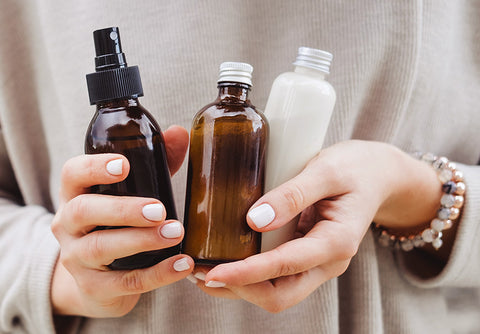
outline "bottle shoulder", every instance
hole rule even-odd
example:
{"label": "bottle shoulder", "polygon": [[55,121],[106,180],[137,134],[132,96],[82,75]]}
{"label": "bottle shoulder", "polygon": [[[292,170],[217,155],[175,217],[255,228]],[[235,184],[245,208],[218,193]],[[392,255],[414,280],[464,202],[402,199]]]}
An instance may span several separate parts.
{"label": "bottle shoulder", "polygon": [[227,120],[240,122],[245,121],[256,121],[267,122],[263,112],[250,103],[226,103],[217,101],[209,104],[202,108],[194,117],[194,123],[204,122],[213,122],[219,120]]}
{"label": "bottle shoulder", "polygon": [[96,112],[91,122],[87,131],[87,134],[95,137],[113,137],[136,136],[140,136],[151,137],[153,134],[161,132],[157,122],[147,109],[138,104],[139,105],[125,106],[111,106],[103,108],[99,108]]}
{"label": "bottle shoulder", "polygon": [[309,75],[303,73],[289,72],[284,72],[277,77],[274,81],[272,85],[272,89],[286,89],[290,88],[303,89],[317,89],[321,90],[325,94],[331,94],[335,95],[335,90],[333,86],[326,80],[322,76],[314,75],[315,74]]}

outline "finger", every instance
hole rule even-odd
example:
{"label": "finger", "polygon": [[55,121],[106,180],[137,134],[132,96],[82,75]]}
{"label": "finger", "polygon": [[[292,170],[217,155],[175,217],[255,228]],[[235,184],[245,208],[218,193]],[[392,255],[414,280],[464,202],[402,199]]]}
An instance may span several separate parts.
{"label": "finger", "polygon": [[72,235],[79,236],[83,235],[91,231],[98,226],[125,226],[148,227],[159,224],[165,220],[166,216],[166,210],[162,203],[155,199],[127,196],[115,196],[92,194],[83,194],[74,198],[66,204],[62,209],[62,222],[66,231]]}
{"label": "finger", "polygon": [[98,300],[123,296],[140,294],[168,285],[185,278],[190,274],[194,267],[193,259],[185,255],[178,255],[169,258],[149,268],[126,271],[109,271],[83,270],[75,275],[78,286],[84,294],[96,300]]}
{"label": "finger", "polygon": [[209,272],[206,277],[206,282],[213,281],[222,282],[229,286],[243,286],[276,278],[293,275],[307,271],[319,265],[348,260],[356,254],[361,237],[357,232],[353,232],[347,225],[329,221],[321,221],[304,237],[290,241],[270,251],[252,256],[240,261],[218,265]]}
{"label": "finger", "polygon": [[170,171],[172,175],[176,173],[181,166],[183,162],[188,148],[189,138],[188,132],[185,128],[175,125],[170,127],[165,131],[163,132],[165,143],[168,163]]}
{"label": "finger", "polygon": [[229,289],[220,286],[214,287],[207,287],[205,280],[206,275],[211,268],[212,267],[200,266],[196,266],[195,271],[193,275],[194,281],[199,288],[206,293],[214,297],[232,299],[239,299],[239,297]]}
{"label": "finger", "polygon": [[337,177],[332,177],[334,168],[328,164],[314,162],[313,164],[305,169],[297,176],[262,196],[252,207],[247,214],[247,221],[250,226],[257,231],[263,232],[272,230],[282,226],[290,221],[307,207],[320,200],[341,193],[343,188],[337,185]]}
{"label": "finger", "polygon": [[291,276],[278,278],[272,281],[267,281],[245,286],[229,286],[228,288],[239,297],[264,309],[273,313],[277,313],[282,311],[297,304],[306,298],[315,290],[324,283],[331,278],[328,272],[331,272],[330,268],[315,267],[308,271]]}
{"label": "finger", "polygon": [[129,165],[128,161],[124,156],[117,154],[95,154],[91,155],[83,155],[72,158],[66,162],[62,169],[61,182],[61,193],[60,195],[62,202],[66,202],[81,194],[88,193],[90,187],[99,184],[110,184],[122,181],[127,177],[129,170]]}
{"label": "finger", "polygon": [[147,228],[131,228],[103,230],[93,232],[81,238],[71,241],[69,253],[65,255],[65,266],[70,267],[79,262],[85,267],[104,269],[116,259],[125,257],[143,252],[158,250],[174,246],[180,243],[184,234],[183,226],[180,222],[171,220],[157,227]]}

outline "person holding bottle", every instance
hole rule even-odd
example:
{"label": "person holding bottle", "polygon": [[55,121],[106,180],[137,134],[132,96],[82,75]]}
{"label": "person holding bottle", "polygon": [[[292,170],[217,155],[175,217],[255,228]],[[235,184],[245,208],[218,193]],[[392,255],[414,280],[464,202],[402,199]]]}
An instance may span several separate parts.
{"label": "person holding bottle", "polygon": [[[5,1],[0,12],[0,196],[0,333],[375,333],[473,333],[479,329],[479,276],[480,158],[478,57],[480,52],[477,41],[479,5],[476,1],[454,2],[317,1],[173,2],[145,1],[134,9],[126,1],[30,2]],[[116,259],[146,251],[168,248],[183,242],[182,219],[166,220],[166,210],[158,199],[138,196],[123,197],[89,193],[90,186],[119,183],[127,177],[131,162],[119,153],[83,155],[85,131],[92,116],[83,76],[92,70],[91,32],[99,28],[118,25],[122,31],[122,40],[132,62],[141,65],[145,104],[162,127],[168,161],[177,208],[182,208],[186,181],[186,166],[182,165],[188,145],[188,129],[196,111],[211,99],[219,63],[232,60],[253,64],[256,73],[252,98],[260,109],[265,105],[275,76],[289,70],[298,47],[303,45],[330,51],[335,57],[328,79],[338,94],[323,148],[298,175],[261,196],[249,209],[245,220],[257,233],[274,230],[301,214],[295,239],[270,251],[212,268],[194,266],[193,258],[184,254],[174,255],[153,266],[134,270],[111,270],[107,266]],[[97,225],[128,227],[89,232]],[[415,158],[409,154],[415,151],[425,152]]]}

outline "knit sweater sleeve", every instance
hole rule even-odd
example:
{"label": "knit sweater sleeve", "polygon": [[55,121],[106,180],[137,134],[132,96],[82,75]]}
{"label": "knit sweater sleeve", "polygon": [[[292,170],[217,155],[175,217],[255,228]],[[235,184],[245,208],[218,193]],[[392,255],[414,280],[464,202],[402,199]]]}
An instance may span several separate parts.
{"label": "knit sweater sleeve", "polygon": [[10,164],[0,128],[0,269],[0,333],[54,333],[54,329],[50,299],[50,287],[51,277],[58,254],[58,245],[50,230],[50,225],[53,215],[41,206],[27,205],[23,204],[15,183],[15,176]]}
{"label": "knit sweater sleeve", "polygon": [[470,166],[457,164],[459,170],[463,171],[467,190],[465,197],[465,203],[461,217],[457,223],[458,227],[457,233],[451,253],[446,264],[434,264],[431,257],[420,257],[416,254],[406,255],[399,252],[398,259],[401,267],[406,277],[412,284],[423,287],[439,287],[443,286],[466,287],[480,287],[480,185],[480,166]]}

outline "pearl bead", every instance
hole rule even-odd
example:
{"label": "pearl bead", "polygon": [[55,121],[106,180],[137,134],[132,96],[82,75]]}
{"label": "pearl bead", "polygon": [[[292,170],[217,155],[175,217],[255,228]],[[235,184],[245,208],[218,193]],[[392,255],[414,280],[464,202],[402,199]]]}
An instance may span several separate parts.
{"label": "pearl bead", "polygon": [[464,183],[463,182],[460,182],[456,183],[456,189],[455,193],[458,195],[463,195],[465,193],[466,187]]}
{"label": "pearl bead", "polygon": [[456,170],[456,164],[453,162],[449,161],[447,164],[447,168],[451,170],[452,171]]}
{"label": "pearl bead", "polygon": [[457,208],[461,208],[463,206],[464,202],[464,197],[462,196],[455,196],[455,200],[454,207]]}
{"label": "pearl bead", "polygon": [[406,252],[413,250],[414,246],[412,239],[408,238],[402,238],[404,239],[400,239],[400,246],[403,251],[408,251]]}
{"label": "pearl bead", "polygon": [[453,179],[455,182],[459,182],[463,181],[463,173],[461,171],[455,170],[453,174]]}
{"label": "pearl bead", "polygon": [[443,230],[445,230],[450,229],[453,225],[453,224],[452,220],[447,220],[445,221],[444,222],[444,226]]}
{"label": "pearl bead", "polygon": [[443,242],[440,238],[438,238],[434,240],[433,239],[432,246],[437,250],[442,246]]}
{"label": "pearl bead", "polygon": [[451,210],[450,214],[448,218],[451,220],[455,220],[459,217],[460,211],[458,208],[452,208],[449,210]]}
{"label": "pearl bead", "polygon": [[425,241],[423,239],[421,235],[416,235],[413,240],[413,242],[414,246],[418,248],[419,247],[423,247],[425,245]]}

